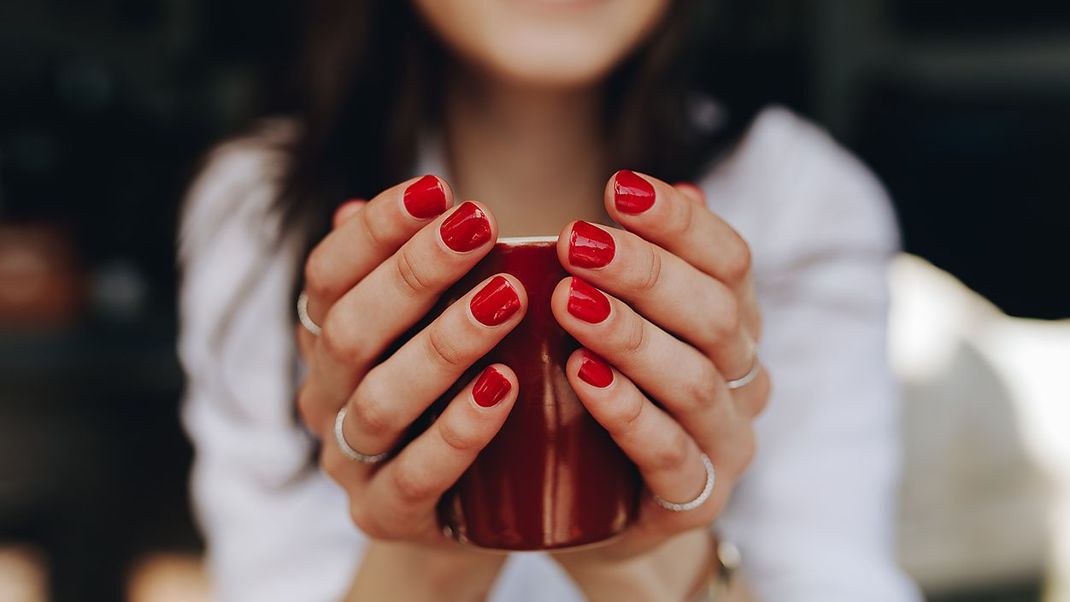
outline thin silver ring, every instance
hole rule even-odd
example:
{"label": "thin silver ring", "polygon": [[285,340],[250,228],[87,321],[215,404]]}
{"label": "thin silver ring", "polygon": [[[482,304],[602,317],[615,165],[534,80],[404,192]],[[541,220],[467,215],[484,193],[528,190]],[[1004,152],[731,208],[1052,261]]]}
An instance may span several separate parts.
{"label": "thin silver ring", "polygon": [[352,460],[365,464],[374,464],[381,463],[389,457],[390,452],[386,452],[371,455],[358,452],[349,445],[345,438],[343,427],[344,420],[346,413],[346,407],[343,407],[336,416],[334,427],[334,432],[337,443],[343,455]]}
{"label": "thin silver ring", "polygon": [[308,308],[309,298],[306,292],[302,290],[297,300],[297,314],[300,322],[303,327],[314,336],[319,336],[321,333],[321,328],[309,317]]}
{"label": "thin silver ring", "polygon": [[756,355],[750,369],[744,376],[737,379],[726,381],[726,385],[729,390],[735,390],[746,386],[754,381],[757,377],[760,371],[760,363],[758,358]]}
{"label": "thin silver ring", "polygon": [[704,487],[697,497],[687,502],[681,503],[675,503],[667,501],[657,496],[656,494],[652,495],[653,499],[660,507],[673,512],[683,512],[692,510],[702,505],[711,496],[716,480],[716,475],[711,459],[704,453],[700,456],[705,469],[706,477]]}

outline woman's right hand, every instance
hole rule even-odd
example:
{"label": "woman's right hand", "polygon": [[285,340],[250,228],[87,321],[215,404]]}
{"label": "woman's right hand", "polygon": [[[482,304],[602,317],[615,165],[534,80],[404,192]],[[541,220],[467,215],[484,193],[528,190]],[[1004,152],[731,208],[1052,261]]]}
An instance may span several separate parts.
{"label": "woman's right hand", "polygon": [[[456,545],[439,530],[434,509],[441,495],[454,483],[501,427],[517,396],[517,381],[514,372],[502,364],[491,365],[459,393],[425,432],[396,450],[407,428],[470,367],[520,322],[528,304],[523,286],[509,275],[493,276],[469,291],[388,358],[378,363],[391,344],[429,312],[441,294],[491,250],[498,236],[495,221],[486,208],[469,201],[451,210],[454,194],[443,180],[427,175],[390,188],[367,203],[351,202],[339,208],[334,228],[311,252],[304,271],[309,317],[322,328],[318,337],[298,325],[299,348],[309,370],[297,401],[302,420],[322,441],[320,467],[348,493],[351,520],[370,538],[437,547]],[[388,451],[393,455],[382,464],[364,464],[347,458],[340,449],[333,432],[336,415],[345,406],[344,438],[352,448],[368,456]]]}

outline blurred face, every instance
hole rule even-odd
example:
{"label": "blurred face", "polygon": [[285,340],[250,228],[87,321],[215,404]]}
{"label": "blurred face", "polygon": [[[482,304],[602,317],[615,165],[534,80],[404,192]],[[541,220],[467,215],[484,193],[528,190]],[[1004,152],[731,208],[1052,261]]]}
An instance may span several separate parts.
{"label": "blurred face", "polygon": [[462,58],[496,77],[527,85],[569,87],[594,84],[611,70],[654,29],[672,0],[414,0],[414,5],[438,36]]}

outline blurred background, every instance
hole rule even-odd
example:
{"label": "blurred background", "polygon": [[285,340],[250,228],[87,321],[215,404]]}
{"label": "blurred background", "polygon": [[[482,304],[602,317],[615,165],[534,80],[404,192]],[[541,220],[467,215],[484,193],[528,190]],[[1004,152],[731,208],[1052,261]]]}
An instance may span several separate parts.
{"label": "blurred background", "polygon": [[[175,223],[181,195],[204,150],[248,120],[261,75],[283,66],[295,36],[288,19],[293,3],[277,0],[4,0],[0,5],[0,601],[77,600],[208,600],[185,483],[191,452],[176,420],[183,379],[175,357]],[[900,559],[933,601],[1070,601],[1070,238],[1066,235],[1070,207],[1070,3],[1048,0],[797,0],[773,9],[754,64],[740,66],[760,75],[762,94],[819,122],[872,165],[894,194],[907,252],[895,263],[892,360],[905,385],[906,478],[901,495]]]}

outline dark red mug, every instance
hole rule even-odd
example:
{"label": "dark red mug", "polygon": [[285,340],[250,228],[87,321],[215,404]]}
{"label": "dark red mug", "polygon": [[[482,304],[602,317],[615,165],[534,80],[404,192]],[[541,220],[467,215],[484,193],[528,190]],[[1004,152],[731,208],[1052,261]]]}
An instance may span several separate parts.
{"label": "dark red mug", "polygon": [[550,302],[553,289],[567,274],[557,259],[556,237],[500,238],[494,249],[463,278],[446,292],[431,315],[435,315],[487,278],[502,271],[516,277],[526,289],[529,309],[520,324],[476,364],[437,402],[427,417],[431,418],[488,364],[501,363],[515,370],[519,383],[518,398],[501,430],[442,499],[438,508],[440,524],[458,541],[483,548],[506,550],[543,550],[569,548],[605,542],[622,533],[636,518],[642,481],[635,466],[583,406],[566,378],[565,363],[579,343],[562,329],[552,314]]}

